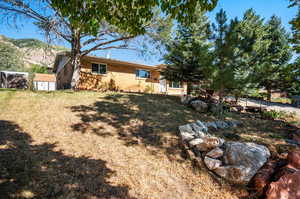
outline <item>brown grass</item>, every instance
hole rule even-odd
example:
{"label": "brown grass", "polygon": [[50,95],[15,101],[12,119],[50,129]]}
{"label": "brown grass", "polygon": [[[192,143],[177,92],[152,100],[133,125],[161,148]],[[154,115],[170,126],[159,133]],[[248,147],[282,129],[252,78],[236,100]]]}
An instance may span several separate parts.
{"label": "brown grass", "polygon": [[[226,184],[219,185],[205,170],[195,170],[189,161],[185,159],[178,145],[177,126],[198,120],[211,121],[213,117],[198,113],[180,104],[178,97],[138,94],[83,92],[55,92],[51,93],[19,91],[13,92],[0,90],[0,198],[148,198],[176,198],[180,199],[205,198],[238,198],[244,190],[232,187]],[[280,140],[277,135],[286,136],[284,127],[269,121],[257,121],[245,115],[238,116],[232,115],[240,118],[245,124],[242,129],[230,131],[239,135],[238,139],[253,139],[255,135],[265,143]],[[227,134],[216,132],[220,135],[233,139]]]}

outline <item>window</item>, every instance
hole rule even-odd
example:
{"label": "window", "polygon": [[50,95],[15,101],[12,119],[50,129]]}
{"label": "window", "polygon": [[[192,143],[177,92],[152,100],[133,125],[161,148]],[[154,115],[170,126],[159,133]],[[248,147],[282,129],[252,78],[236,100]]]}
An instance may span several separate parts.
{"label": "window", "polygon": [[137,70],[136,71],[136,77],[143,78],[150,78],[150,72],[146,70],[139,69]]}
{"label": "window", "polygon": [[169,83],[169,87],[172,88],[182,88],[181,83],[182,82],[176,81],[170,81]]}
{"label": "window", "polygon": [[106,74],[107,70],[107,66],[104,64],[98,64],[92,63],[92,73],[102,74]]}

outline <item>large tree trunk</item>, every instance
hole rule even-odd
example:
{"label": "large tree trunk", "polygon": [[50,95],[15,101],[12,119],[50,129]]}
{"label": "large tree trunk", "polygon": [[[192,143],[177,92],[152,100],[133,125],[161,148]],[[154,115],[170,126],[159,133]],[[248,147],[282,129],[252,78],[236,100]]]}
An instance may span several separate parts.
{"label": "large tree trunk", "polygon": [[[81,57],[81,50],[80,52],[81,47],[80,42],[80,36],[78,35],[76,36],[74,36],[72,41],[71,58],[71,62],[73,70],[73,73],[71,83],[71,87],[73,90],[77,90],[78,88],[79,81],[80,77],[80,73]],[[73,34],[76,35],[76,33]]]}

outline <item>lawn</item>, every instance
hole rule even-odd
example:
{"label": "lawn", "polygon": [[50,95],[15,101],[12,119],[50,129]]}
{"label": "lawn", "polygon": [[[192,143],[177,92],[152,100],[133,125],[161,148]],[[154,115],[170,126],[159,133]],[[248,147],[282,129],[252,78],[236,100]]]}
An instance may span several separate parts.
{"label": "lawn", "polygon": [[[61,91],[48,93],[44,92],[12,91],[0,90],[0,194],[2,198],[140,198],[170,198],[174,199],[195,198],[238,198],[244,190],[225,184],[220,184],[204,170],[194,169],[192,163],[187,160],[179,146],[177,127],[196,120],[212,121],[215,117],[198,113],[180,104],[178,97],[141,94],[82,92]],[[230,117],[239,119],[245,124],[240,128],[214,133],[227,139],[234,139],[246,141],[254,141],[265,144],[270,148],[273,154],[284,152],[289,146],[284,142],[293,128],[288,123],[281,121],[258,120],[247,114],[231,114]]]}

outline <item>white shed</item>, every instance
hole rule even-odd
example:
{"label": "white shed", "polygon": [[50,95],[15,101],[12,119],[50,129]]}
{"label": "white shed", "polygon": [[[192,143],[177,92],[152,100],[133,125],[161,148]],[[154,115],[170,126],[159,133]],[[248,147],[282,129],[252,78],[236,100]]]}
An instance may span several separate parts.
{"label": "white shed", "polygon": [[35,90],[52,91],[56,90],[56,78],[54,74],[46,74],[36,73],[34,78],[33,81],[34,86]]}

